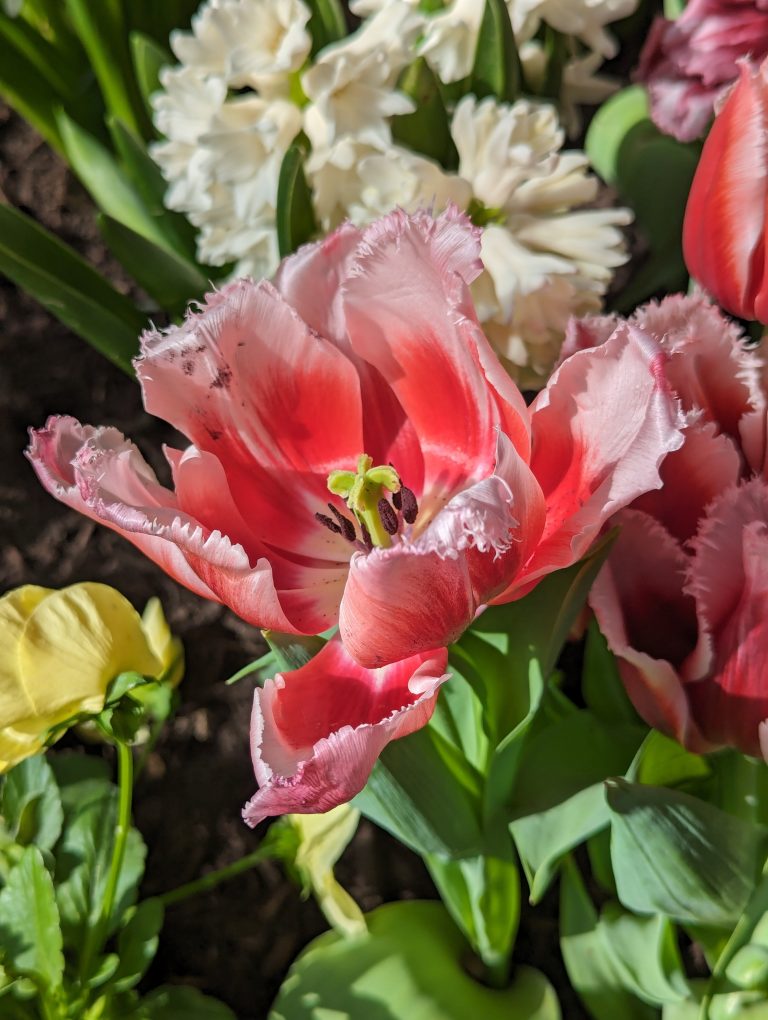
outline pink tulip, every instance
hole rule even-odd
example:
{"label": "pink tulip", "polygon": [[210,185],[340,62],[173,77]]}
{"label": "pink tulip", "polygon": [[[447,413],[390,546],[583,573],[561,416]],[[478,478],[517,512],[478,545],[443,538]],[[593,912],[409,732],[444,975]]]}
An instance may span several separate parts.
{"label": "pink tulip", "polygon": [[737,76],[739,58],[748,56],[758,60],[768,53],[768,0],[690,0],[679,18],[673,21],[658,16],[654,21],[642,52],[637,77],[648,87],[652,119],[659,129],[681,141],[691,141],[704,133],[722,96]]}
{"label": "pink tulip", "polygon": [[613,319],[584,320],[574,326],[566,343],[565,354],[629,330],[642,330],[666,349],[665,376],[680,398],[688,422],[683,447],[668,456],[661,467],[663,487],[640,497],[609,522],[620,525],[620,535],[589,597],[602,630],[619,661],[621,673],[631,699],[646,721],[698,752],[731,745],[753,756],[767,750],[768,688],[764,682],[768,666],[768,495],[765,367],[760,357],[746,348],[740,332],[700,296],[674,296],[639,309],[628,323]]}
{"label": "pink tulip", "polygon": [[485,604],[518,598],[544,574],[582,558],[608,516],[659,482],[658,465],[682,440],[660,370],[658,345],[628,334],[564,363],[530,409],[493,354],[476,320],[468,286],[480,270],[479,233],[454,209],[438,217],[393,213],[361,233],[349,224],[285,261],[273,283],[241,280],[212,295],[182,326],[145,334],[137,367],[147,409],[174,425],[192,444],[184,451],[166,448],[175,490],[162,486],[137,449],[113,429],[85,427],[70,418],[55,418],[33,435],[29,455],[42,483],[63,502],[119,531],[179,581],[203,596],[223,602],[252,624],[285,632],[314,634],[338,623],[346,649],[360,665],[371,669],[444,646],[457,638]]}
{"label": "pink tulip", "polygon": [[739,79],[718,115],[705,144],[692,185],[685,214],[683,237],[684,258],[690,273],[727,310],[741,317],[768,323],[768,277],[766,273],[766,197],[768,193],[768,59],[757,70],[745,61],[739,65]]}
{"label": "pink tulip", "polygon": [[440,684],[446,679],[447,650],[443,649],[420,654],[374,670],[363,669],[348,655],[339,639],[334,637],[305,667],[276,677],[255,693],[251,729],[252,757],[255,772],[260,788],[242,812],[247,823],[253,827],[270,814],[323,812],[354,797],[362,789],[379,754],[390,740],[405,736],[426,724],[431,717]]}

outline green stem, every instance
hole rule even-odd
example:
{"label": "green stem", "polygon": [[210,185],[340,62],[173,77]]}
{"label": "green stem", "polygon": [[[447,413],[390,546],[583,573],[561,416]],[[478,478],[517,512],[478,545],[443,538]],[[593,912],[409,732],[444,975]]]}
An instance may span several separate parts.
{"label": "green stem", "polygon": [[118,811],[114,837],[113,850],[98,922],[90,928],[87,935],[80,966],[81,979],[87,980],[94,956],[102,947],[106,939],[111,918],[115,903],[117,888],[124,859],[127,840],[130,829],[133,786],[133,758],[130,746],[122,741],[116,741],[118,768]]}
{"label": "green stem", "polygon": [[208,873],[200,878],[178,887],[158,897],[165,908],[200,893],[208,891],[248,870],[257,864],[274,856],[274,851],[267,847],[261,847],[255,851],[226,866]]}

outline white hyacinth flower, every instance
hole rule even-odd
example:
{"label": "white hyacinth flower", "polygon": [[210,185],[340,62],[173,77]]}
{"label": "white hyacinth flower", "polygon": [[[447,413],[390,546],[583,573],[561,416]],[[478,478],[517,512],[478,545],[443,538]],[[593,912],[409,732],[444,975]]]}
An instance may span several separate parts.
{"label": "white hyacinth flower", "polygon": [[521,100],[512,105],[467,96],[458,103],[452,122],[452,133],[460,158],[458,174],[472,186],[475,219],[484,224],[481,255],[486,269],[473,288],[480,320],[513,376],[525,387],[539,388],[546,380],[559,351],[568,317],[598,310],[614,269],[627,259],[621,228],[632,219],[627,209],[576,209],[596,200],[599,182],[589,171],[588,159],[583,152],[561,152],[564,136],[553,106]]}

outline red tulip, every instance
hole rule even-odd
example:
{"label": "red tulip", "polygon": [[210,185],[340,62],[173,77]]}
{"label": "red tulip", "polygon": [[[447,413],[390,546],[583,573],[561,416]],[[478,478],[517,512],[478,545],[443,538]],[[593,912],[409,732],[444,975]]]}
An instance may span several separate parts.
{"label": "red tulip", "polygon": [[628,324],[615,319],[581,320],[566,341],[566,352],[601,343],[616,331],[640,329],[666,349],[665,376],[680,398],[688,422],[683,446],[665,459],[661,471],[664,486],[637,499],[610,522],[620,526],[619,536],[589,598],[605,637],[619,660],[620,672],[632,701],[645,720],[697,752],[730,745],[748,754],[768,753],[768,470],[766,366],[747,348],[739,331],[701,297],[674,296],[638,310]]}
{"label": "red tulip", "polygon": [[692,276],[728,311],[742,318],[768,323],[768,267],[765,261],[766,237],[766,202],[768,198],[768,62],[767,58],[757,69],[747,61],[740,62],[738,80],[717,116],[705,144],[690,192],[684,220],[683,247],[686,264]]}

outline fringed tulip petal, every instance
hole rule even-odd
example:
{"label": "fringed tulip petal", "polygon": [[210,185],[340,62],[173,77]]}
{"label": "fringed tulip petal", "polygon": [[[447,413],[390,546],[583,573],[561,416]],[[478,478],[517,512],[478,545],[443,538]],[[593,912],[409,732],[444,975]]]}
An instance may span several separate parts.
{"label": "fringed tulip petal", "polygon": [[379,754],[389,741],[405,736],[426,724],[432,713],[439,687],[446,679],[447,650],[441,648],[374,670],[363,669],[348,655],[339,639],[333,639],[302,669],[276,676],[255,693],[251,732],[252,758],[260,789],[242,811],[246,822],[253,827],[271,814],[324,812],[354,797],[363,787]]}

